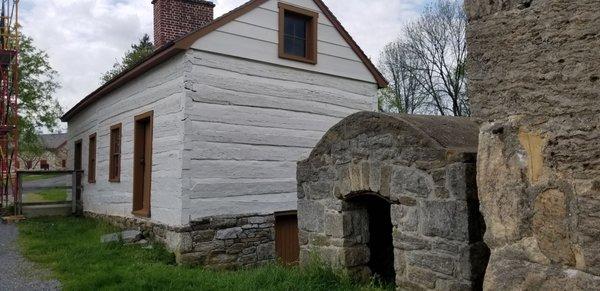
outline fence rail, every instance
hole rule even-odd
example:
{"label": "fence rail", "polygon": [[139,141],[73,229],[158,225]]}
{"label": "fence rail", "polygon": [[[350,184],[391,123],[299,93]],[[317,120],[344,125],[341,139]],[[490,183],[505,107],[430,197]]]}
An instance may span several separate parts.
{"label": "fence rail", "polygon": [[82,183],[83,171],[63,170],[65,171],[17,171],[17,177],[16,182],[18,183],[16,199],[14,206],[15,215],[23,215],[23,207],[36,206],[71,205],[72,213],[76,214],[80,214],[82,210],[81,194],[83,190]]}

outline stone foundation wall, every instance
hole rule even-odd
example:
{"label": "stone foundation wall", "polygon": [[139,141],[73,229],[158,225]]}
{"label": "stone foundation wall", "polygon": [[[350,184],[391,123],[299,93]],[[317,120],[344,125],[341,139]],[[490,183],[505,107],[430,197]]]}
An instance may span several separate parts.
{"label": "stone foundation wall", "polygon": [[274,215],[219,216],[206,218],[199,221],[194,221],[184,227],[174,227],[155,223],[139,218],[129,218],[103,215],[87,212],[86,216],[106,221],[123,229],[131,228],[140,229],[145,236],[164,244],[168,250],[174,252],[178,263],[188,265],[199,265],[222,269],[230,269],[262,265],[274,261],[276,257],[275,244]]}
{"label": "stone foundation wall", "polygon": [[600,71],[600,12],[598,0],[506,0],[500,1],[466,0],[466,8],[469,19],[468,37],[469,57],[468,65],[469,93],[474,113],[483,123],[478,154],[478,182],[481,207],[487,226],[485,240],[491,249],[491,258],[485,278],[485,290],[600,290]]}

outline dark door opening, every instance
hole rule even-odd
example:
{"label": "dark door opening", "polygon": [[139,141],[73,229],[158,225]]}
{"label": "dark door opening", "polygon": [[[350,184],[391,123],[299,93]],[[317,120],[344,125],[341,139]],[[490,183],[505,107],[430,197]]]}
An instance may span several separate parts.
{"label": "dark door opening", "polygon": [[375,195],[370,195],[366,194],[352,199],[353,204],[367,210],[369,218],[369,241],[368,245],[370,250],[370,254],[369,267],[374,276],[387,283],[395,283],[394,255],[393,238],[393,226],[391,220],[391,204],[386,200]]}
{"label": "dark door opening", "polygon": [[133,180],[133,214],[139,216],[146,217],[150,217],[151,204],[150,206],[152,159],[152,144],[153,122],[153,112],[149,112],[135,117],[134,139]]}
{"label": "dark door opening", "polygon": [[299,249],[298,226],[297,213],[283,213],[281,214],[275,214],[275,228],[276,250],[277,255],[280,262],[286,265],[294,265],[298,263],[299,259]]}
{"label": "dark door opening", "polygon": [[76,171],[75,176],[76,174],[76,186],[77,184],[75,196],[76,202],[78,206],[81,201],[82,192],[82,188],[78,185],[81,185],[82,172],[80,171],[83,169],[82,162],[82,140],[79,140],[75,142],[74,147],[74,170]]}

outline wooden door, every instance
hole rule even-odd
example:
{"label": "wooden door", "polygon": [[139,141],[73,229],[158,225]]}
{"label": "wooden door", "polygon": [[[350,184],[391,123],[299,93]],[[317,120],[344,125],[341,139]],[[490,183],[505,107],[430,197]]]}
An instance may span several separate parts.
{"label": "wooden door", "polygon": [[150,217],[151,185],[152,158],[153,112],[149,112],[135,117],[135,123],[134,138],[133,193],[133,213],[139,216]]}
{"label": "wooden door", "polygon": [[276,215],[275,229],[276,235],[276,250],[279,261],[286,265],[293,265],[298,263],[299,257],[298,221],[297,218],[297,214],[286,214]]}
{"label": "wooden door", "polygon": [[75,142],[74,149],[74,170],[77,171],[82,170],[82,140],[79,140]]}

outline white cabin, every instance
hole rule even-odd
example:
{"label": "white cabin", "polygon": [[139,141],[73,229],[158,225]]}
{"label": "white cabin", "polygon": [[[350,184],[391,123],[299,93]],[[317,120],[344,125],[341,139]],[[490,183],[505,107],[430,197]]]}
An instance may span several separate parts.
{"label": "white cabin", "polygon": [[[147,60],[93,92],[62,117],[68,123],[70,167],[84,169],[83,207],[86,212],[101,215],[129,218],[137,217],[157,224],[181,227],[208,217],[222,216],[267,215],[295,210],[297,206],[296,163],[307,156],[329,128],[351,113],[376,110],[376,91],[387,83],[321,0],[253,0],[212,21],[212,3],[202,0],[157,0],[155,4],[155,17],[163,17],[166,5],[204,5],[200,12],[210,8],[210,19],[196,30],[178,33],[184,35],[164,44]],[[195,14],[194,9],[178,7]]]}

